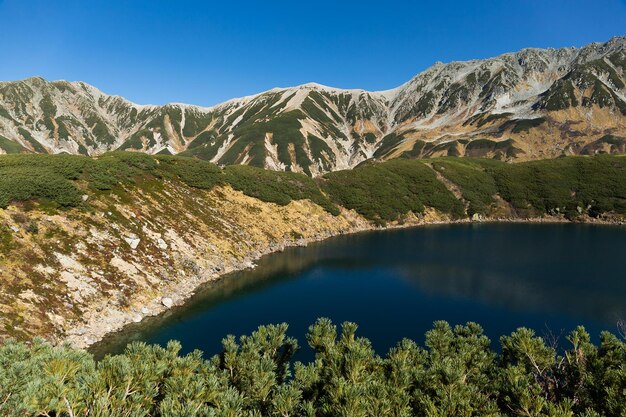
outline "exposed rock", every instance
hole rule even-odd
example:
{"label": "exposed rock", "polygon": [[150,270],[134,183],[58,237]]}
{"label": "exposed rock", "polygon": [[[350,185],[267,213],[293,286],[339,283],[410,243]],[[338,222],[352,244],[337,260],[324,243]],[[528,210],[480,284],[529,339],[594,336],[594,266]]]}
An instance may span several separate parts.
{"label": "exposed rock", "polygon": [[84,272],[85,270],[84,266],[79,262],[75,259],[67,255],[60,253],[55,253],[56,258],[63,268],[70,271],[80,272]]}
{"label": "exposed rock", "polygon": [[110,264],[115,267],[122,272],[129,275],[135,275],[139,273],[139,270],[132,264],[118,257],[114,257],[110,260]]}
{"label": "exposed rock", "polygon": [[81,336],[85,335],[87,333],[88,329],[84,327],[81,327],[70,333],[71,334],[75,334]]}
{"label": "exposed rock", "polygon": [[141,239],[135,236],[131,236],[129,237],[125,237],[124,240],[128,243],[132,250],[138,249],[137,248],[140,243]]}
{"label": "exposed rock", "polygon": [[171,308],[173,305],[173,301],[171,298],[167,297],[163,297],[161,300],[162,305],[166,307],[167,308]]}
{"label": "exposed rock", "polygon": [[69,292],[74,296],[72,298],[77,302],[83,302],[88,297],[97,293],[97,289],[92,285],[93,281],[88,277],[68,271],[61,271],[59,275],[60,280],[66,284],[68,289],[73,291]]}

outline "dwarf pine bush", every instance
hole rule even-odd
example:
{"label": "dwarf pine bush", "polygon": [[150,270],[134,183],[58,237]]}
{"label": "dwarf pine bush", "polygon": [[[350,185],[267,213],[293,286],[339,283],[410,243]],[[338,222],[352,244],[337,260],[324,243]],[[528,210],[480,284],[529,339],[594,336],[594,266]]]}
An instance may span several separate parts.
{"label": "dwarf pine bush", "polygon": [[0,346],[0,415],[9,416],[349,416],[381,417],[388,416],[527,416],[548,417],[595,416],[620,417],[626,414],[626,344],[623,338],[607,332],[602,334],[598,345],[593,344],[583,328],[579,327],[567,337],[568,346],[551,346],[528,329],[521,329],[500,339],[501,353],[495,353],[479,325],[474,323],[452,327],[446,322],[437,322],[427,334],[424,347],[408,339],[401,341],[384,356],[377,355],[368,339],[358,336],[356,323],[344,323],[339,330],[329,319],[320,319],[308,329],[307,342],[316,354],[311,363],[291,362],[299,343],[287,335],[287,324],[262,326],[249,336],[226,336],[221,354],[206,360],[200,351],[181,356],[179,342],[170,342],[164,347],[142,343],[131,343],[123,354],[106,357],[97,363],[89,353],[66,346],[54,347],[39,339],[28,345],[10,340]]}

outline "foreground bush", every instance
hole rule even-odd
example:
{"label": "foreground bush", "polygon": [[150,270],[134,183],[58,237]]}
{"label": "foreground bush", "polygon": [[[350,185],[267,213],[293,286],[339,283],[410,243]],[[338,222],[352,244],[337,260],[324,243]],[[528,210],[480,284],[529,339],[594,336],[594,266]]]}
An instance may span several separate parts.
{"label": "foreground bush", "polygon": [[97,363],[89,353],[65,347],[53,347],[39,340],[29,346],[7,341],[0,349],[0,416],[267,416],[481,416],[626,416],[626,343],[611,333],[602,333],[599,345],[594,345],[583,328],[578,328],[567,337],[568,345],[560,354],[530,330],[521,329],[501,339],[501,353],[494,352],[480,326],[474,323],[453,327],[438,321],[426,335],[425,348],[410,340],[403,340],[384,357],[377,356],[368,340],[357,336],[355,323],[344,323],[340,332],[328,319],[320,319],[308,330],[307,341],[315,352],[315,360],[307,364],[290,362],[299,343],[286,335],[287,324],[262,326],[250,336],[228,337],[223,340],[223,352],[206,361],[199,351],[180,357],[178,342],[170,342],[165,348],[138,343],[130,344],[123,355],[109,356]]}

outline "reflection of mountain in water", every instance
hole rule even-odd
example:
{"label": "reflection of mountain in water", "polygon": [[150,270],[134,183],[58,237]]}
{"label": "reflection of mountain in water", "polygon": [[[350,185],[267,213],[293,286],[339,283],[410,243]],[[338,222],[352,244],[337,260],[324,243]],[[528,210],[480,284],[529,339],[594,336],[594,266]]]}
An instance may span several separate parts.
{"label": "reflection of mountain in water", "polygon": [[414,265],[398,268],[398,273],[426,294],[468,299],[487,304],[519,311],[532,311],[538,313],[560,313],[580,319],[590,319],[612,325],[626,317],[625,291],[607,291],[601,286],[580,286],[573,282],[565,285],[540,276],[525,276],[513,273],[504,273],[435,264],[433,265]]}

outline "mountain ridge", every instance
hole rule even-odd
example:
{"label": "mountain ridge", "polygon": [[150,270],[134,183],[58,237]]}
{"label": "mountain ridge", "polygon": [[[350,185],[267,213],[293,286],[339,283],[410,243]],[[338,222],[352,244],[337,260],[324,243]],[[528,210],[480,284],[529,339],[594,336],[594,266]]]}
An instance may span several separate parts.
{"label": "mountain ridge", "polygon": [[621,36],[602,43],[593,43],[581,48],[528,48],[487,59],[436,63],[396,88],[379,91],[334,88],[312,82],[293,87],[276,87],[261,93],[232,99],[209,107],[180,103],[161,105],[139,105],[120,96],[112,96],[82,81],[47,81],[40,77],[0,83],[0,152],[72,153],[96,156],[112,150],[134,150],[152,154],[165,153],[196,157],[221,164],[247,164],[271,169],[301,172],[314,176],[333,171],[352,168],[368,159],[418,158],[437,156],[481,156],[513,161],[538,159],[573,154],[618,153],[626,151],[626,38]]}

